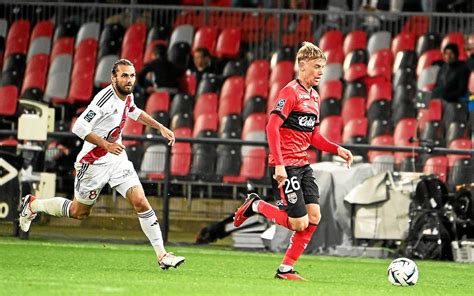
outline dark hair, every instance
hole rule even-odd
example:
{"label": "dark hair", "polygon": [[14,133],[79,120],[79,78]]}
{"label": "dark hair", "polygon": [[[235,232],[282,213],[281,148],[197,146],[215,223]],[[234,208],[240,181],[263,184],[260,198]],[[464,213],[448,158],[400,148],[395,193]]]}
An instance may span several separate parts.
{"label": "dark hair", "polygon": [[446,50],[451,50],[457,59],[459,55],[459,49],[457,44],[455,43],[450,43],[446,45],[443,50],[443,54]]}
{"label": "dark hair", "polygon": [[210,57],[210,53],[208,49],[203,47],[200,47],[196,49],[195,52],[198,52],[202,54],[204,56],[202,57],[208,58]]}
{"label": "dark hair", "polygon": [[161,44],[158,44],[153,47],[153,53],[156,57],[165,58],[166,56],[166,51],[167,49],[165,45]]}
{"label": "dark hair", "polygon": [[118,59],[113,65],[112,71],[112,75],[116,75],[117,71],[118,65],[121,65],[134,66],[133,63],[126,59]]}

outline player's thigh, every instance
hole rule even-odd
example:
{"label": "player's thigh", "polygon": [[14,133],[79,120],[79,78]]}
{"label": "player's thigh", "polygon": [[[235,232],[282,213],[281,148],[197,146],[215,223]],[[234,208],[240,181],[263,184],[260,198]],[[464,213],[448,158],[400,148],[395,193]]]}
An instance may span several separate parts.
{"label": "player's thigh", "polygon": [[110,166],[106,165],[97,165],[85,163],[75,163],[75,167],[76,173],[74,185],[74,192],[75,200],[79,203],[85,205],[90,206],[94,205],[103,187],[109,181],[109,176]]}
{"label": "player's thigh", "polygon": [[[301,186],[301,177],[299,173],[299,168],[290,167],[286,167],[288,177],[282,187],[278,188],[278,182],[274,179],[272,179],[272,186],[274,197],[276,201],[277,206],[281,209],[286,211],[291,221],[299,221],[294,219],[303,218],[307,215],[303,193]],[[274,175],[274,168],[271,168],[271,174]]]}

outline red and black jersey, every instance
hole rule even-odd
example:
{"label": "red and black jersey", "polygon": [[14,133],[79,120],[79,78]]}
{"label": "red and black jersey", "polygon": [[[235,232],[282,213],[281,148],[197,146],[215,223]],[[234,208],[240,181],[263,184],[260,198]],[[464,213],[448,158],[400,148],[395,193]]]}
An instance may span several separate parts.
{"label": "red and black jersey", "polygon": [[[297,80],[293,80],[286,85],[279,93],[277,101],[271,113],[276,114],[282,118],[284,122],[279,129],[281,150],[285,166],[300,166],[308,164],[307,150],[311,143],[312,134],[316,126],[319,125],[320,103],[319,95],[313,88],[309,91],[304,88]],[[269,166],[276,166],[275,157],[270,153],[269,156]]]}

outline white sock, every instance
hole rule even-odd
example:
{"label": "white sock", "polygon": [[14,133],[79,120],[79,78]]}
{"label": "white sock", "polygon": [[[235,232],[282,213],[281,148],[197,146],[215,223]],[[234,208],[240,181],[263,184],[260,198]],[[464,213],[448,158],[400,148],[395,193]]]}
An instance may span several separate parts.
{"label": "white sock", "polygon": [[257,200],[253,202],[252,205],[252,210],[257,213],[258,213],[258,205],[260,201],[261,200]]}
{"label": "white sock", "polygon": [[292,270],[293,268],[293,267],[288,265],[282,264],[279,267],[279,271],[282,272],[288,272]]}
{"label": "white sock", "polygon": [[40,199],[35,199],[30,205],[32,211],[37,212],[46,213],[53,216],[62,217],[69,217],[69,212],[72,201],[61,197],[52,197],[54,198]]}
{"label": "white sock", "polygon": [[165,253],[166,253],[162,236],[162,234],[158,220],[153,209],[151,209],[142,213],[138,213],[139,221],[142,229],[145,234],[148,238],[150,242],[153,247],[158,258],[159,258]]}

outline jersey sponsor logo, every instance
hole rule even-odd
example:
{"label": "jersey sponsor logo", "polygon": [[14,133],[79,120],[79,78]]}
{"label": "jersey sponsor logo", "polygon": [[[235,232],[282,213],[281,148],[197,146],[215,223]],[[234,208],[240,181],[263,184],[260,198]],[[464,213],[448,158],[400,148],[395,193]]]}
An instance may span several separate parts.
{"label": "jersey sponsor logo", "polygon": [[299,98],[302,99],[310,99],[310,96],[307,94],[299,94]]}
{"label": "jersey sponsor logo", "polygon": [[283,111],[282,110],[284,107],[286,103],[286,100],[282,98],[281,97],[278,101],[275,109],[279,111]]}
{"label": "jersey sponsor logo", "polygon": [[298,124],[303,127],[308,127],[312,128],[314,127],[316,122],[314,117],[304,116],[299,116],[298,119]]}
{"label": "jersey sponsor logo", "polygon": [[85,115],[84,119],[88,122],[91,122],[92,120],[96,115],[96,113],[92,110],[91,110]]}
{"label": "jersey sponsor logo", "polygon": [[297,193],[295,192],[291,192],[293,193],[289,193],[287,196],[287,199],[289,203],[294,204],[296,203],[298,198],[297,197]]}

